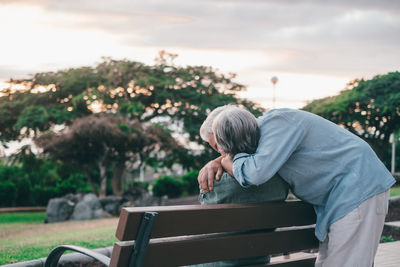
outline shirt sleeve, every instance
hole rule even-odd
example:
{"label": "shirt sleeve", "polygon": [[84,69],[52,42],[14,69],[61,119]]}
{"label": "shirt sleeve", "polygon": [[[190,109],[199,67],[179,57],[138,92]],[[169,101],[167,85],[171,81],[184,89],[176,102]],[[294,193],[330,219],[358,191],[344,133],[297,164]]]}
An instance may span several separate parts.
{"label": "shirt sleeve", "polygon": [[251,185],[259,185],[264,183],[274,176],[282,166],[299,146],[305,134],[304,126],[300,122],[282,115],[275,115],[269,118],[267,117],[260,122],[260,138],[258,147],[255,154],[240,153],[235,155],[233,165],[233,173],[235,178],[243,187],[247,187]]}

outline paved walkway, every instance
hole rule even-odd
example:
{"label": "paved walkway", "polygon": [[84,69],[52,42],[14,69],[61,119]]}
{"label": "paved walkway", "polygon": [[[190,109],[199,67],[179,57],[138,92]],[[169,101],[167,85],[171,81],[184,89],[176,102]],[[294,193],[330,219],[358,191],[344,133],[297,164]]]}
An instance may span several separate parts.
{"label": "paved walkway", "polygon": [[400,265],[400,240],[395,242],[381,243],[378,248],[378,250],[375,259],[375,263],[374,267],[399,267]]}

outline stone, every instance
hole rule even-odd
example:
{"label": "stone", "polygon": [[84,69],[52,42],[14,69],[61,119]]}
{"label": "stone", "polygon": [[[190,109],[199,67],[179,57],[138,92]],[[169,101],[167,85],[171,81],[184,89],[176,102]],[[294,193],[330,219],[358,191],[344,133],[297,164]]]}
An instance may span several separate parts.
{"label": "stone", "polygon": [[93,210],[102,208],[101,203],[99,199],[96,195],[91,193],[92,194],[86,194],[83,198],[81,202],[83,202],[87,204]]}
{"label": "stone", "polygon": [[119,216],[121,203],[122,203],[122,199],[121,197],[111,196],[107,196],[105,197],[100,199],[101,204],[103,208],[105,211],[113,216]]}
{"label": "stone", "polygon": [[85,220],[92,219],[94,215],[94,210],[89,206],[87,202],[81,201],[76,205],[70,218],[72,220]]}
{"label": "stone", "polygon": [[49,223],[65,221],[68,220],[73,212],[74,208],[74,203],[71,201],[67,199],[61,198],[55,198],[49,200],[46,210],[46,214],[45,223]]}
{"label": "stone", "polygon": [[93,211],[93,218],[97,218],[95,219],[102,218],[107,218],[112,217],[109,213],[102,209],[97,209]]}

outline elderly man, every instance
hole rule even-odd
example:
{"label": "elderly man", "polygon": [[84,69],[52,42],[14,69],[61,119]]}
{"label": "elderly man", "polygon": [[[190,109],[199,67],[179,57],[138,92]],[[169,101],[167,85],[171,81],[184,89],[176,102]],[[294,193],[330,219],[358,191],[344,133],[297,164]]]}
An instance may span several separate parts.
{"label": "elderly man", "polygon": [[[213,190],[206,193],[201,188],[199,200],[201,204],[244,203],[268,202],[277,201],[284,201],[287,197],[289,185],[277,174],[267,182],[259,186],[250,186],[246,188],[242,187],[232,176],[225,172],[222,172],[222,168],[220,164],[216,165],[219,173],[218,180],[214,182]],[[202,125],[200,129],[200,134],[203,140],[209,143],[213,149],[218,152],[212,132],[212,125],[214,120],[226,107],[221,107],[212,111]],[[199,267],[218,267],[239,266],[259,264],[264,264],[269,262],[269,256],[252,258],[217,262],[198,265],[195,265]],[[255,151],[257,147],[257,142],[245,148],[245,150],[251,151]]]}
{"label": "elderly man", "polygon": [[[214,177],[219,175],[221,166],[244,187],[263,184],[277,173],[289,184],[294,194],[301,199],[314,205],[317,216],[315,235],[321,241],[316,266],[372,266],[388,207],[389,188],[394,184],[394,179],[377,157],[368,144],[358,137],[344,129],[316,115],[303,111],[288,109],[277,109],[269,111],[263,116],[257,119],[248,111],[232,106],[225,106],[212,123],[212,138],[216,148],[223,156],[209,163],[200,171],[198,179],[201,188],[206,192],[212,189],[214,184]],[[245,150],[245,144],[254,144],[260,137],[256,151]]]}

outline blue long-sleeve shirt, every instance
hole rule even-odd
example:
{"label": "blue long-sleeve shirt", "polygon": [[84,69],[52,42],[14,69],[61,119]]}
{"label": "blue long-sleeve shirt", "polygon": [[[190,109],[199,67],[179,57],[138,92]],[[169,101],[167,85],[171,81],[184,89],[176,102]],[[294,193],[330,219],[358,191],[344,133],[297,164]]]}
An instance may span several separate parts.
{"label": "blue long-sleeve shirt", "polygon": [[314,206],[317,216],[315,235],[321,242],[326,238],[329,226],[334,222],[347,214],[368,198],[385,191],[393,185],[395,180],[367,143],[355,135],[335,124],[319,116],[304,111],[288,109],[276,109],[268,112],[257,120],[259,124],[261,137],[255,154],[240,153],[234,156],[233,170],[234,176],[242,186],[253,185],[259,185],[270,179],[276,172],[289,183],[293,193],[298,197]]}

